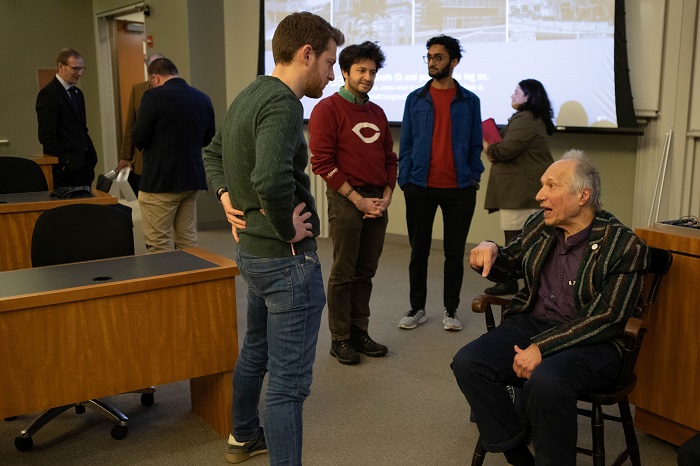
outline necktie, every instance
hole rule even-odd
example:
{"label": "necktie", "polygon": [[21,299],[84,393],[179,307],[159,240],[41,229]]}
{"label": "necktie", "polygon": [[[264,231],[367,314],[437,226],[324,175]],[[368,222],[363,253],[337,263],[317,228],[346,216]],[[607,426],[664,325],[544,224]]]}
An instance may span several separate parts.
{"label": "necktie", "polygon": [[80,116],[79,108],[77,100],[77,95],[73,86],[71,86],[67,91],[69,95],[69,99],[74,110],[77,116]]}

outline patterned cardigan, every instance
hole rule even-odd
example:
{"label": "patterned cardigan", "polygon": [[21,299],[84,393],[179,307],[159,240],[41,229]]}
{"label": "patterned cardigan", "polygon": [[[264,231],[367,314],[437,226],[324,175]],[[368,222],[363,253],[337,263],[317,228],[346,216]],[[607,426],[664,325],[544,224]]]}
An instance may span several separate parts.
{"label": "patterned cardigan", "polygon": [[[646,244],[611,214],[604,210],[596,214],[588,241],[588,247],[584,253],[578,270],[574,293],[577,313],[573,319],[533,337],[532,342],[538,344],[542,357],[569,347],[608,341],[621,334],[628,319],[632,314],[642,288],[644,275],[648,265],[648,248]],[[531,216],[524,226],[522,234],[506,247],[499,247],[498,256],[488,278],[496,281],[508,278],[524,278],[525,287],[517,293],[504,311],[504,318],[514,314],[532,312],[537,294],[540,272],[547,257],[554,249],[557,241],[556,228],[545,225],[542,210]]]}

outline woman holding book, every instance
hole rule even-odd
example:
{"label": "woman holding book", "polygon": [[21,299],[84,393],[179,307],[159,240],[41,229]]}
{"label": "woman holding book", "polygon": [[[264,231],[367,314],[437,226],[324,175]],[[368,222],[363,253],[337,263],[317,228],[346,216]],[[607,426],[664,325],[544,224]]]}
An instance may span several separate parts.
{"label": "woman holding book", "polygon": [[[490,213],[500,210],[500,222],[505,234],[506,244],[519,235],[526,219],[540,207],[535,198],[540,188],[540,179],[546,168],[554,162],[550,149],[550,137],[554,132],[552,107],[545,89],[539,81],[532,79],[525,79],[518,84],[511,98],[511,105],[516,111],[509,120],[508,124],[500,132],[501,140],[497,142],[484,140],[483,145],[487,158],[492,164],[486,192],[485,207]],[[512,279],[486,289],[485,293],[495,295],[512,294],[518,291],[518,280]]]}

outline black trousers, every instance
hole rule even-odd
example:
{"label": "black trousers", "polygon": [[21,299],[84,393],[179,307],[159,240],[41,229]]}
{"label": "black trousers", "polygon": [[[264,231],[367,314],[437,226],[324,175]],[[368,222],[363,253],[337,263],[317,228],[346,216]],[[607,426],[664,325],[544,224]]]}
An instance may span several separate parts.
{"label": "black trousers", "polygon": [[52,167],[52,172],[54,184],[54,189],[62,187],[87,186],[91,186],[95,178],[94,167],[96,164],[86,159],[82,166],[76,170],[72,170],[64,166],[54,165]]}
{"label": "black trousers", "polygon": [[578,395],[612,384],[616,378],[620,363],[620,353],[613,342],[571,347],[545,357],[527,380],[517,378],[512,366],[515,353],[514,344],[525,350],[530,344],[530,338],[558,324],[532,318],[528,313],[506,317],[499,326],[463,347],[455,356],[451,366],[458,384],[470,405],[486,450],[492,452],[502,452],[512,449],[527,439],[527,431],[505,386],[523,383],[523,400],[531,426],[537,466],[576,466],[577,415],[576,407]]}
{"label": "black trousers", "polygon": [[410,304],[412,309],[425,309],[427,297],[427,282],[428,262],[431,246],[433,225],[438,206],[441,210],[443,219],[445,263],[444,268],[443,303],[447,310],[458,310],[464,271],[464,259],[465,245],[476,204],[476,188],[472,186],[465,188],[425,188],[411,184],[404,186],[407,225],[411,250],[409,270],[410,290]]}

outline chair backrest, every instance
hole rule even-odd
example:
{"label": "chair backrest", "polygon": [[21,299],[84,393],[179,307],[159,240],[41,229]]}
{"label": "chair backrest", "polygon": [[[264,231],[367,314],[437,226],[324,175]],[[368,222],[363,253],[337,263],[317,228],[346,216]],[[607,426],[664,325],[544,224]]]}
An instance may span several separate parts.
{"label": "chair backrest", "polygon": [[625,386],[632,382],[635,377],[634,370],[643,339],[647,331],[644,326],[653,306],[661,280],[670,268],[673,261],[673,256],[671,252],[665,249],[650,247],[650,255],[644,289],[640,295],[633,317],[630,317],[625,327],[623,335],[622,361],[616,386],[621,387]]}
{"label": "chair backrest", "polygon": [[124,210],[105,205],[83,204],[77,204],[58,207],[43,212],[37,220],[32,234],[31,253],[32,267],[43,266],[134,255],[133,224],[131,218]]}
{"label": "chair backrest", "polygon": [[39,165],[32,160],[23,157],[7,156],[0,156],[0,194],[47,191],[48,185],[44,174]]}
{"label": "chair backrest", "polygon": [[638,308],[639,314],[636,316],[646,319],[651,311],[657,294],[659,285],[663,276],[669,271],[673,261],[673,255],[669,250],[654,247],[650,247],[650,258],[646,278],[645,291],[640,296]]}

